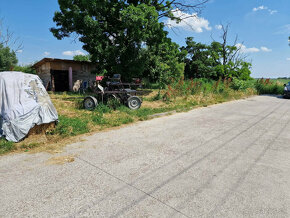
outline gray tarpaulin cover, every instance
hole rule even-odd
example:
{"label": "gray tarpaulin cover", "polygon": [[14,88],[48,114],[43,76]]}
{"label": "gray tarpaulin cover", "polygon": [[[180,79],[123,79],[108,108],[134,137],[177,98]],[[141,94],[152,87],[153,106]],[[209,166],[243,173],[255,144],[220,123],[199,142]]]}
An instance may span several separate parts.
{"label": "gray tarpaulin cover", "polygon": [[56,110],[50,99],[50,98],[43,85],[41,80],[37,75],[27,74],[20,72],[0,72],[0,137],[4,136],[9,141],[17,142],[24,138],[28,133],[30,129],[36,125],[53,122],[58,120],[58,115]]}

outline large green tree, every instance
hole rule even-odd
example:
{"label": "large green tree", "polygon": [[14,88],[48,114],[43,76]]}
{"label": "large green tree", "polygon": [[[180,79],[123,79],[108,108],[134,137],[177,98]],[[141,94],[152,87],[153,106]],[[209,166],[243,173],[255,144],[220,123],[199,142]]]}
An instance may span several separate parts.
{"label": "large green tree", "polygon": [[215,66],[217,65],[217,62],[213,56],[212,58],[212,53],[211,46],[197,42],[193,41],[193,37],[188,37],[186,40],[186,46],[182,47],[182,50],[186,50],[188,54],[187,57],[185,61],[186,64],[185,69],[185,76],[188,78],[210,78],[214,79],[218,78],[218,76],[215,70]]}
{"label": "large green tree", "polygon": [[[53,35],[59,39],[75,34],[82,43],[85,50],[92,55],[91,60],[98,63],[99,73],[119,73],[128,78],[135,76],[140,76],[149,71],[147,61],[149,57],[145,55],[144,49],[153,49],[152,53],[157,53],[155,51],[158,46],[165,43],[169,43],[168,47],[174,46],[170,40],[167,40],[167,33],[164,29],[164,24],[162,21],[163,17],[174,19],[179,22],[181,18],[175,17],[173,11],[177,9],[191,11],[199,9],[207,0],[173,0],[171,1],[157,0],[59,0],[60,11],[56,12],[53,19],[56,24],[56,28],[50,28]],[[161,59],[162,64],[169,61],[165,58],[164,63]]]}
{"label": "large green tree", "polygon": [[207,78],[216,80],[220,78],[238,78],[243,80],[247,80],[251,78],[250,76],[251,72],[250,70],[251,64],[245,61],[243,56],[240,53],[240,48],[234,44],[233,46],[219,42],[214,41],[209,45],[207,45],[193,41],[193,37],[189,37],[186,41],[186,46],[182,47],[182,49],[188,52],[185,62],[186,62],[185,71],[185,76],[188,78]]}
{"label": "large green tree", "polygon": [[179,45],[173,42],[169,38],[165,38],[162,42],[157,45],[158,46],[149,47],[143,50],[144,52],[144,57],[147,57],[144,63],[145,65],[144,77],[148,78],[152,81],[158,82],[160,88],[164,88],[166,84],[170,83],[173,79],[175,80],[181,78],[184,74],[184,69],[185,65],[184,61],[187,53],[186,51],[180,51]]}

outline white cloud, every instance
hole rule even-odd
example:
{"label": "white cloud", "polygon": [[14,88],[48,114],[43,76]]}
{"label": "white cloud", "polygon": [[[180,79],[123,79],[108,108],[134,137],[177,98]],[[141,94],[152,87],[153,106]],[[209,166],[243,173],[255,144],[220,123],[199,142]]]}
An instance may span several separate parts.
{"label": "white cloud", "polygon": [[261,10],[266,10],[269,8],[263,5],[260,6],[256,8],[253,8],[254,13],[255,12]]}
{"label": "white cloud", "polygon": [[269,10],[271,9],[268,10],[271,15],[272,15],[278,12],[277,10]]}
{"label": "white cloud", "polygon": [[264,46],[263,46],[259,48],[255,47],[248,48],[244,45],[240,43],[237,43],[236,46],[239,50],[240,48],[241,53],[250,53],[265,52],[270,52],[273,50],[268,48]]}
{"label": "white cloud", "polygon": [[17,50],[16,53],[22,53],[24,51],[22,50]]}
{"label": "white cloud", "polygon": [[83,55],[85,55],[85,53],[83,53],[83,52],[79,50],[74,50],[76,51],[66,51],[62,52],[63,55],[68,56]]}
{"label": "white cloud", "polygon": [[182,28],[189,31],[193,31],[199,33],[203,32],[205,30],[209,30],[213,29],[209,26],[209,21],[201,17],[198,17],[197,13],[190,14],[182,12],[182,11],[178,9],[174,11],[173,10],[173,15],[182,19],[179,23],[175,23],[177,22],[168,18],[168,20],[164,23],[170,28],[177,27]]}
{"label": "white cloud", "polygon": [[260,49],[255,47],[249,48],[248,48],[244,45],[240,43],[239,43],[235,45],[237,46],[236,47],[243,53],[256,53],[260,51]]}
{"label": "white cloud", "polygon": [[267,7],[263,5],[260,6],[252,9],[254,13],[255,12],[265,10],[267,10],[268,11],[270,15],[272,15],[278,12],[279,11],[270,9]]}
{"label": "white cloud", "polygon": [[215,25],[215,28],[219,30],[223,29],[222,28],[222,25]]}
{"label": "white cloud", "polygon": [[273,50],[271,49],[270,49],[264,46],[262,46],[261,49],[261,51],[266,52],[271,52]]}
{"label": "white cloud", "polygon": [[46,51],[42,54],[45,56],[49,56],[50,54],[51,53]]}
{"label": "white cloud", "polygon": [[290,58],[286,58],[287,61],[290,61]]}

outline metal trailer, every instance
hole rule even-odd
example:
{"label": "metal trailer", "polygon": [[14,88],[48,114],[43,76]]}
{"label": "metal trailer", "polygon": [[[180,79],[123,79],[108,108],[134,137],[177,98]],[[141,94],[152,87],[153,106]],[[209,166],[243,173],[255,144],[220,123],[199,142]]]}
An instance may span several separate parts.
{"label": "metal trailer", "polygon": [[[96,107],[98,106],[99,102],[106,103],[111,99],[114,99],[119,101],[123,104],[129,107],[130,109],[135,110],[139,109],[141,107],[142,101],[137,95],[138,91],[130,88],[133,86],[137,87],[142,85],[139,83],[122,83],[120,74],[114,74],[113,78],[109,78],[110,80],[107,84],[106,83],[107,87],[102,87],[99,83],[104,78],[99,76],[95,79],[97,79],[97,84],[95,90],[93,91],[94,95],[85,97],[83,104],[84,108],[88,110],[92,110]],[[127,87],[129,88],[124,88]]]}

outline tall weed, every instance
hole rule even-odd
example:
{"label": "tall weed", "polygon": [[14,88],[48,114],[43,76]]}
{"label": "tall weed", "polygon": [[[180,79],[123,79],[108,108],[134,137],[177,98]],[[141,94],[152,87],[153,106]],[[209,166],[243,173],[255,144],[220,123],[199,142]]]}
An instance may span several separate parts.
{"label": "tall weed", "polygon": [[256,81],[255,87],[259,95],[260,94],[274,94],[279,95],[283,94],[284,89],[283,85],[279,84],[276,80],[275,82],[269,79],[263,80],[265,79],[260,79]]}

